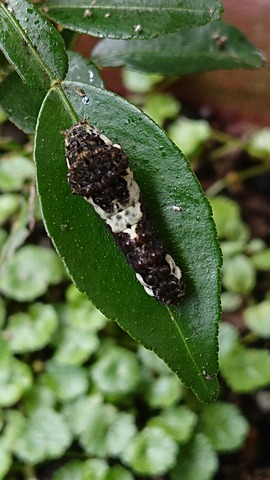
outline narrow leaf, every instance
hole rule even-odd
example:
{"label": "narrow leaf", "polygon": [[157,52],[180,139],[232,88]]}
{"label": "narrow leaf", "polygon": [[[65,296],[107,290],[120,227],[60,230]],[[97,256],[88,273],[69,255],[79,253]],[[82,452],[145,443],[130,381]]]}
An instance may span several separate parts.
{"label": "narrow leaf", "polygon": [[[79,83],[64,82],[64,91],[57,89],[50,91],[44,102],[39,119],[36,140],[36,155],[38,187],[47,229],[76,284],[108,318],[115,319],[130,334],[148,348],[153,349],[177,374],[187,386],[192,387],[202,401],[209,401],[217,395],[217,323],[220,314],[219,291],[220,287],[219,274],[221,259],[216,239],[216,233],[209,205],[185,158],[156,124],[135,107],[123,99],[107,91]],[[67,172],[62,131],[86,116],[114,142],[119,143],[129,156],[131,165],[150,213],[155,220],[161,237],[167,240],[168,249],[182,269],[186,286],[186,293],[180,305],[172,308],[165,307],[146,294],[100,219],[89,204],[84,199],[72,196],[66,177]],[[75,92],[78,88],[86,93],[87,103]]]}
{"label": "narrow leaf", "polygon": [[14,66],[21,78],[32,86],[37,89],[47,89],[54,81],[63,79],[66,73],[68,65],[64,42],[62,38],[52,24],[45,19],[34,5],[26,0],[8,0],[0,3],[0,29],[1,33],[0,42],[0,47],[7,58]]}
{"label": "narrow leaf", "polygon": [[223,10],[220,0],[167,0],[167,3],[160,0],[148,0],[147,2],[140,0],[101,0],[97,2],[86,2],[83,0],[74,0],[71,2],[68,0],[46,0],[45,5],[48,16],[69,29],[90,34],[94,36],[126,39],[131,38],[150,38],[162,34],[189,29],[195,26],[203,25],[210,21],[219,19]]}
{"label": "narrow leaf", "polygon": [[[30,84],[23,82],[17,73],[13,72],[5,78],[5,79],[0,85],[0,105],[3,109],[9,118],[15,125],[26,133],[33,134],[35,131],[38,114],[44,98],[47,92],[46,90],[37,90]],[[90,60],[75,52],[68,52],[69,65],[66,79],[71,80],[79,81],[91,84],[103,88],[103,82],[99,74],[97,67]]]}
{"label": "narrow leaf", "polygon": [[100,66],[120,66],[124,65],[139,71],[151,73],[158,73],[164,75],[176,75],[190,74],[212,70],[223,69],[248,68],[258,68],[262,66],[264,60],[263,56],[247,39],[239,30],[221,21],[215,21],[204,26],[180,32],[160,36],[154,39],[146,40],[119,40],[105,39],[97,44],[93,51],[93,57]]}

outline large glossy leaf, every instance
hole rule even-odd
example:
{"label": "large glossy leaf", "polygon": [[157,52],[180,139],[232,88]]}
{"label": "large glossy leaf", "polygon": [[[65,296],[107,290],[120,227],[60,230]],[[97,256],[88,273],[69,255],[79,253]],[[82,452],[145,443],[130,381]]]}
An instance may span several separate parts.
{"label": "large glossy leaf", "polygon": [[[49,234],[79,289],[85,292],[97,307],[108,317],[114,319],[131,335],[148,348],[153,349],[178,375],[187,386],[192,388],[202,401],[209,401],[217,395],[217,324],[220,315],[219,294],[220,283],[219,274],[221,259],[216,239],[216,233],[209,205],[196,179],[184,157],[156,124],[135,107],[123,99],[107,91],[80,83],[63,82],[63,90],[57,89],[51,90],[44,101],[38,121],[35,150],[37,169],[38,186],[44,217]],[[122,146],[130,158],[130,163],[140,187],[149,211],[155,220],[159,233],[165,240],[171,253],[182,268],[186,286],[186,293],[179,306],[167,308],[148,296],[138,282],[102,221],[87,202],[83,198],[73,197],[66,179],[67,169],[64,156],[64,140],[61,132],[85,116],[115,142]],[[85,92],[87,102],[76,93],[74,86]]]}
{"label": "large glossy leaf", "polygon": [[176,75],[189,74],[219,69],[248,68],[258,68],[262,66],[264,60],[263,56],[247,39],[239,30],[221,21],[214,21],[205,26],[194,28],[187,31],[174,33],[147,40],[121,40],[105,39],[98,43],[92,53],[97,63],[102,66],[120,66],[124,65],[143,72],[159,73],[165,75]]}
{"label": "large glossy leaf", "polygon": [[96,2],[86,2],[82,0],[48,0],[45,2],[46,12],[50,17],[66,27],[76,31],[82,32],[101,37],[120,38],[150,38],[163,34],[192,28],[199,25],[203,25],[210,21],[220,18],[223,9],[220,0],[168,0],[165,2],[162,0],[117,0],[100,0]]}
{"label": "large glossy leaf", "polygon": [[51,23],[43,17],[35,6],[26,0],[6,0],[0,3],[0,46],[8,60],[12,63],[22,79],[36,89],[46,89],[56,80],[60,80],[64,78],[68,67],[68,63],[63,39]]}
{"label": "large glossy leaf", "polygon": [[[24,83],[17,73],[13,72],[5,78],[5,79],[0,85],[0,105],[13,123],[26,133],[33,134],[35,131],[38,114],[44,98],[47,92],[45,89],[41,90],[37,90],[27,83]],[[90,60],[75,52],[68,52],[69,65],[66,79],[84,82],[103,88],[103,82],[99,74],[97,67]]]}

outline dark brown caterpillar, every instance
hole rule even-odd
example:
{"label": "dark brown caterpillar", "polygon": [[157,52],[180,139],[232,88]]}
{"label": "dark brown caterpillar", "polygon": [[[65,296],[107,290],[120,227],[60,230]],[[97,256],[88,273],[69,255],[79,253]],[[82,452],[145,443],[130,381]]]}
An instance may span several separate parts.
{"label": "dark brown caterpillar", "polygon": [[175,263],[172,257],[168,254],[162,241],[156,237],[155,229],[142,204],[139,186],[134,180],[132,171],[128,168],[128,158],[119,145],[114,144],[94,127],[89,125],[86,119],[63,132],[65,136],[66,156],[68,168],[68,180],[73,193],[84,197],[106,223],[120,249],[135,272],[138,280],[143,286],[147,294],[166,304],[177,304],[185,292],[180,269]]}

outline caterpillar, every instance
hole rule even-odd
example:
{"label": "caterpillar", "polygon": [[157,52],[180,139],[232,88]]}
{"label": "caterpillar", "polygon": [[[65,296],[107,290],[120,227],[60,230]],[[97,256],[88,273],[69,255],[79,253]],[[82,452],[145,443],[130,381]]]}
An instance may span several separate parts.
{"label": "caterpillar", "polygon": [[127,261],[134,271],[137,279],[141,284],[147,294],[166,305],[178,303],[180,298],[184,295],[184,286],[180,269],[167,251],[163,242],[156,234],[154,223],[149,217],[141,198],[139,186],[133,178],[133,173],[128,166],[128,157],[124,152],[120,145],[113,143],[95,127],[89,125],[86,119],[84,120],[64,131],[65,141],[66,158],[68,169],[67,179],[73,194],[84,197],[94,208],[98,215],[103,219],[114,238],[118,246],[125,256]]}

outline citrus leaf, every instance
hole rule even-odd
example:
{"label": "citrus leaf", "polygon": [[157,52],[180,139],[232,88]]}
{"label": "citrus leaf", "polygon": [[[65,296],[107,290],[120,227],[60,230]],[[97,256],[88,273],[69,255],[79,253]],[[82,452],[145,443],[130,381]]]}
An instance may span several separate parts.
{"label": "citrus leaf", "polygon": [[76,81],[84,83],[91,84],[98,87],[103,88],[103,81],[99,74],[99,71],[95,64],[90,60],[79,54],[78,52],[68,51],[69,67],[68,72],[66,76],[66,80],[72,81]]}
{"label": "citrus leaf", "polygon": [[3,82],[0,85],[0,103],[1,107],[5,112],[10,120],[20,129],[24,131],[25,133],[30,134],[34,133],[39,110],[46,93],[44,90],[37,90],[28,84],[23,82],[19,75],[15,71],[5,78]]}
{"label": "citrus leaf", "polygon": [[[179,376],[186,386],[192,387],[201,400],[208,401],[217,395],[217,324],[220,314],[219,290],[220,286],[219,273],[221,258],[209,204],[185,158],[166,136],[164,132],[138,109],[123,99],[107,91],[79,83],[63,82],[63,90],[55,89],[50,91],[43,104],[38,123],[35,152],[37,168],[38,188],[47,229],[58,251],[79,289],[87,294],[92,301],[109,318],[115,319],[131,335],[149,349],[153,349]],[[87,115],[90,124],[94,124],[113,140],[121,145],[130,158],[130,165],[141,188],[142,195],[162,237],[167,240],[168,248],[182,269],[186,285],[186,294],[178,307],[167,308],[146,295],[100,218],[83,198],[73,197],[66,179],[67,169],[64,156],[64,141],[61,132]],[[85,92],[86,102],[75,92],[74,87]]]}
{"label": "citrus leaf", "polygon": [[50,87],[53,82],[64,78],[67,70],[68,65],[64,42],[60,35],[51,23],[42,16],[37,8],[31,3],[26,0],[7,0],[0,3],[0,27],[1,33],[0,42],[0,46],[8,60],[12,63],[20,76],[23,80],[36,89],[46,89]]}
{"label": "citrus leaf", "polygon": [[94,36],[117,38],[149,38],[168,33],[191,28],[198,25],[203,25],[210,21],[220,18],[223,9],[220,0],[169,0],[165,3],[161,0],[148,0],[147,2],[140,0],[133,0],[131,5],[130,0],[100,0],[97,2],[88,3],[82,0],[73,0],[72,4],[69,0],[47,0],[45,3],[46,13],[49,17],[58,22],[62,25],[72,30],[87,33]]}
{"label": "citrus leaf", "polygon": [[92,53],[94,59],[101,66],[125,66],[142,72],[157,73],[164,75],[182,75],[221,69],[250,68],[259,68],[263,65],[264,59],[262,53],[255,48],[239,30],[221,21],[215,21],[201,27],[193,28],[186,31],[162,35],[155,39],[143,40],[122,40],[104,39],[95,46]]}

